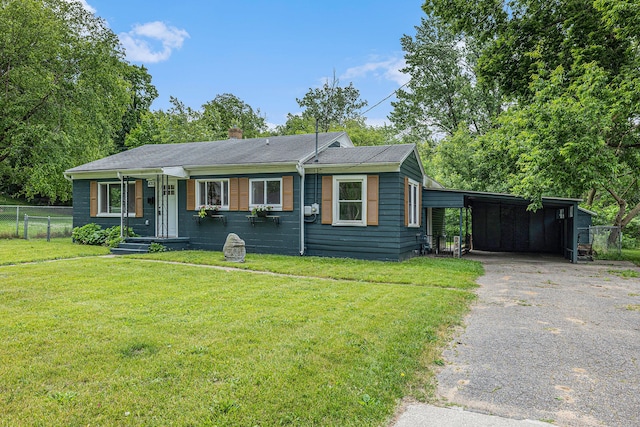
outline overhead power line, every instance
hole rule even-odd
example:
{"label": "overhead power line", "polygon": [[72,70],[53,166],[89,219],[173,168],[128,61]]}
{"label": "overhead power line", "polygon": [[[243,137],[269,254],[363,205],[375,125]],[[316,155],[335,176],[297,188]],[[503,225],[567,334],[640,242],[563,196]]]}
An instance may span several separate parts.
{"label": "overhead power line", "polygon": [[402,85],[387,96],[369,108],[365,111],[359,114],[358,117],[362,117],[362,116],[378,106],[396,94],[399,90],[408,85],[410,81],[408,81],[408,82]]}

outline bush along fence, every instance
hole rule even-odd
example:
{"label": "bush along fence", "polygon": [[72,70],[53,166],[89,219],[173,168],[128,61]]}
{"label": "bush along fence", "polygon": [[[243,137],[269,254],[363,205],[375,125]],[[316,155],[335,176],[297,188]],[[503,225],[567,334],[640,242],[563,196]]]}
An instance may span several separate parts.
{"label": "bush along fence", "polygon": [[35,238],[45,238],[49,239],[55,237],[71,237],[73,220],[71,207],[27,206],[5,205],[0,205],[0,238],[22,238],[26,239]]}

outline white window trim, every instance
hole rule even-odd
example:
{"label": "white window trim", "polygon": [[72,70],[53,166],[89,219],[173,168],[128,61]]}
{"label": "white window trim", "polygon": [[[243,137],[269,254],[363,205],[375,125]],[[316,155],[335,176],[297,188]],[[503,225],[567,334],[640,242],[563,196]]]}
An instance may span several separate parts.
{"label": "white window trim", "polygon": [[[332,226],[350,226],[367,227],[367,175],[333,175],[333,186],[332,188],[333,192],[332,199],[333,219]],[[362,205],[362,214],[360,220],[339,220],[339,182],[360,182],[362,185],[361,201]]]}
{"label": "white window trim", "polygon": [[[282,178],[254,178],[249,180],[249,208],[250,210],[258,206],[265,206],[267,205],[271,207],[271,211],[282,211],[283,189]],[[266,182],[271,182],[275,181],[279,182],[280,189],[279,194],[280,204],[274,204],[262,203],[255,203],[253,199],[252,184],[257,181],[264,181],[265,183],[264,194],[267,195],[266,188]]]}
{"label": "white window trim", "polygon": [[[108,217],[119,218],[123,215],[120,213],[113,213],[103,212],[104,201],[102,195],[102,187],[106,185],[113,185],[122,186],[120,181],[115,182],[111,181],[109,182],[98,182],[98,192],[97,196],[98,202],[98,210],[97,217]],[[128,212],[127,216],[131,218],[136,218],[135,205],[134,206],[134,212]],[[121,194],[120,206],[122,209],[124,193]],[[130,181],[129,180],[128,184],[133,185],[135,190],[135,183]],[[135,192],[134,197],[135,199]]]}
{"label": "white window trim", "polygon": [[[199,210],[201,206],[206,205],[200,198],[200,184],[207,182],[219,182],[224,181],[225,183],[227,193],[231,192],[230,191],[229,182],[229,178],[212,178],[208,179],[200,179],[196,180],[195,189],[196,193],[195,198],[196,199],[195,210]],[[221,204],[219,210],[229,210],[229,205]],[[230,194],[227,194],[227,201],[229,202],[230,198]]]}
{"label": "white window trim", "polygon": [[409,218],[408,227],[416,228],[420,226],[420,218],[421,208],[418,204],[420,199],[419,194],[420,189],[420,185],[418,182],[408,178],[409,188],[409,197],[407,209],[409,210]]}

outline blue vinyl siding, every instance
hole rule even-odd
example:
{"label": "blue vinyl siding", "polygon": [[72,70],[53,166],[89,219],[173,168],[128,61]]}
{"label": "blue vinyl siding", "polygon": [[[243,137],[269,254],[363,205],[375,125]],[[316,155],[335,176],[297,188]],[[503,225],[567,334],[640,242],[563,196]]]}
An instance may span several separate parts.
{"label": "blue vinyl siding", "polygon": [[413,227],[408,227],[404,226],[404,176],[408,177],[419,183],[422,189],[423,178],[419,163],[420,161],[413,152],[405,161],[402,165],[400,170],[402,185],[402,189],[403,193],[401,198],[400,221],[399,225],[400,229],[399,242],[400,246],[399,253],[399,259],[402,260],[415,256],[415,252],[419,247],[419,235],[424,232],[426,218],[424,209],[420,209],[421,215],[419,228]]}
{"label": "blue vinyl siding", "polygon": [[441,191],[435,190],[428,190],[426,188],[423,192],[423,200],[422,204],[424,208],[432,207],[435,208],[461,208],[465,207],[464,198],[464,194],[456,192],[449,192],[445,190]]}
{"label": "blue vinyl siding", "polygon": [[[377,173],[369,173],[365,175],[378,175],[379,181],[378,225],[362,227],[336,226],[321,223],[319,214],[314,223],[305,223],[306,247],[306,254],[312,256],[348,257],[365,259],[398,261],[410,258],[418,247],[416,235],[422,229],[404,226],[404,181],[405,175],[421,184],[422,175],[415,155],[412,153],[403,164],[400,172]],[[317,203],[321,206],[322,183],[322,175],[306,174],[305,205]]]}
{"label": "blue vinyl siding", "polygon": [[[90,181],[105,182],[120,182],[117,180],[102,180],[73,180],[73,227],[80,227],[90,223],[95,223],[105,228],[121,225],[121,221],[120,217],[90,217]],[[155,233],[155,210],[154,205],[147,203],[148,198],[154,197],[154,188],[148,188],[146,180],[143,180],[143,218],[128,217],[128,223],[129,227],[133,228],[134,232],[142,236],[153,236]],[[148,221],[148,226],[145,222]]]}
{"label": "blue vinyl siding", "polygon": [[[178,235],[185,237],[189,237],[191,249],[222,251],[228,233],[234,233],[244,240],[247,253],[268,253],[290,255],[299,255],[299,242],[300,202],[299,198],[300,178],[298,174],[286,174],[293,176],[294,192],[294,210],[286,212],[274,211],[272,215],[280,216],[279,226],[270,219],[257,219],[254,226],[248,219],[249,211],[219,211],[225,216],[226,224],[221,221],[208,218],[200,220],[194,217],[198,212],[186,210],[186,179],[178,182],[178,204],[179,208],[178,225]],[[239,176],[226,175],[224,176],[192,176],[192,179],[203,179],[245,177],[247,175]],[[253,176],[249,178],[280,178],[283,174],[262,174]]]}

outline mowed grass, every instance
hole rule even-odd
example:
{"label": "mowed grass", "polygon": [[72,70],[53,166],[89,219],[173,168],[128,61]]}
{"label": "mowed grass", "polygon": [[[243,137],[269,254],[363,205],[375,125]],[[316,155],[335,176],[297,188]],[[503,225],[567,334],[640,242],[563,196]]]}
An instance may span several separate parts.
{"label": "mowed grass", "polygon": [[181,251],[177,252],[161,252],[135,256],[139,258],[163,260],[206,265],[229,266],[243,269],[295,275],[383,283],[409,284],[466,289],[478,287],[474,280],[484,272],[480,263],[462,259],[419,257],[402,262],[385,262],[319,257],[296,257],[261,254],[247,254],[245,263],[230,263],[225,260],[222,252],[200,251]]}
{"label": "mowed grass", "polygon": [[620,254],[615,253],[603,254],[599,254],[595,257],[598,259],[611,260],[623,260],[632,262],[640,267],[640,249],[622,249]]}
{"label": "mowed grass", "polygon": [[622,252],[622,258],[624,259],[632,262],[639,266],[640,266],[640,249],[623,249]]}
{"label": "mowed grass", "polygon": [[[386,426],[402,396],[426,397],[434,391],[430,373],[453,326],[459,324],[474,296],[466,279],[457,281],[456,267],[470,268],[459,260],[449,264],[448,287],[362,280],[337,280],[315,277],[276,276],[257,272],[189,265],[151,262],[126,257],[112,258],[95,257],[0,267],[0,334],[4,339],[0,351],[0,426],[126,425],[271,426],[281,425],[362,426]],[[371,268],[355,264],[372,277],[383,277],[385,268],[405,265],[418,269],[413,263],[373,263]],[[310,268],[302,257],[283,257],[277,263],[290,264],[299,276]],[[268,256],[255,255],[246,264],[267,272],[275,261]],[[341,260],[325,260],[316,270],[317,274],[346,267]],[[430,275],[426,263],[419,276]],[[177,259],[190,253],[173,252]]]}
{"label": "mowed grass", "polygon": [[108,248],[97,246],[86,246],[74,244],[70,238],[56,238],[48,242],[44,239],[22,240],[24,239],[0,239],[0,265],[4,265],[67,258],[88,256],[105,255],[110,253]]}

